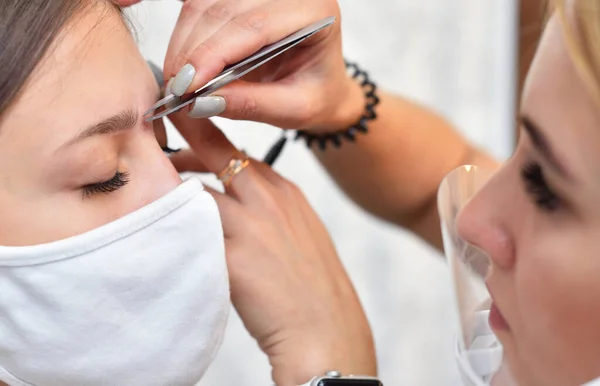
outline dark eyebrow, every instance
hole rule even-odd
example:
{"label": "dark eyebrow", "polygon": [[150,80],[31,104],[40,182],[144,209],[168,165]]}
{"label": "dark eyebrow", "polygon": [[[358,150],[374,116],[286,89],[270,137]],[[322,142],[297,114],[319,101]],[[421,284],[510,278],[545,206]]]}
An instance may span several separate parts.
{"label": "dark eyebrow", "polygon": [[523,127],[528,134],[534,146],[547,160],[550,165],[560,174],[568,180],[573,180],[572,176],[564,166],[564,165],[558,158],[550,146],[546,137],[536,124],[529,118],[523,115],[520,119]]}
{"label": "dark eyebrow", "polygon": [[87,128],[65,144],[64,146],[69,146],[79,142],[92,136],[110,134],[132,129],[137,125],[139,117],[136,111],[132,109],[127,109],[116,115],[102,121]]}

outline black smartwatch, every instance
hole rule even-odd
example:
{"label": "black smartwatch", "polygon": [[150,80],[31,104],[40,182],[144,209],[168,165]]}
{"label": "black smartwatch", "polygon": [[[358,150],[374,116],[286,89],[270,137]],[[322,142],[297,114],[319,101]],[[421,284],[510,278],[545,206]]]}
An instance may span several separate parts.
{"label": "black smartwatch", "polygon": [[361,376],[355,375],[343,376],[339,371],[329,371],[322,376],[317,376],[307,383],[300,386],[383,386],[383,383],[378,378],[367,376]]}

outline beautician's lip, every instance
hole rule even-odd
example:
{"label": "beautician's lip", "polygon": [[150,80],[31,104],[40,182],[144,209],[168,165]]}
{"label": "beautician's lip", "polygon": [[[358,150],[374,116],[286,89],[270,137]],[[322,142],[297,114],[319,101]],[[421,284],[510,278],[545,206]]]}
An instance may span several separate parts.
{"label": "beautician's lip", "polygon": [[492,303],[490,307],[489,322],[490,327],[494,330],[499,331],[509,331],[510,327],[507,322],[505,318],[497,304],[496,300],[494,299],[493,292],[490,285],[486,279],[486,286],[492,300]]}

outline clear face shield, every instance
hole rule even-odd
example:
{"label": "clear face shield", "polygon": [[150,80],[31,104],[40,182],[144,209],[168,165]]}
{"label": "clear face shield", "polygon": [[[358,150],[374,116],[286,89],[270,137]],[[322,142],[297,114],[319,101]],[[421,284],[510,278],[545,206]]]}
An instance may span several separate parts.
{"label": "clear face shield", "polygon": [[458,313],[460,330],[456,338],[455,356],[464,384],[470,386],[508,386],[517,385],[510,373],[507,364],[503,362],[503,351],[501,345],[489,326],[488,319],[492,299],[486,288],[484,281],[489,265],[489,258],[483,251],[468,243],[459,236],[456,225],[457,216],[469,201],[487,181],[493,173],[474,166],[463,166],[449,173],[442,182],[438,192],[438,207],[440,218],[445,252],[451,272],[453,286]]}

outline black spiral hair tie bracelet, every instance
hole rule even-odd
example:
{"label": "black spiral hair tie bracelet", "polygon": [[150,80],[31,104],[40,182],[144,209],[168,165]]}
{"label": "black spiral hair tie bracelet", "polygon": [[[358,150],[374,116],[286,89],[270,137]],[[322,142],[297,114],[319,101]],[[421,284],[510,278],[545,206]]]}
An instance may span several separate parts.
{"label": "black spiral hair tie bracelet", "polygon": [[369,131],[367,125],[368,121],[376,119],[377,115],[374,108],[379,104],[380,101],[376,94],[377,89],[375,84],[371,81],[367,73],[359,68],[356,64],[352,63],[346,62],[346,66],[347,70],[351,71],[351,76],[361,84],[366,98],[365,112],[356,124],[347,129],[331,133],[319,134],[315,134],[305,131],[297,131],[296,139],[304,139],[309,148],[315,141],[321,150],[325,150],[329,142],[336,148],[340,147],[344,139],[355,142],[357,134],[365,134]]}
{"label": "black spiral hair tie bracelet", "polygon": [[[303,139],[309,149],[316,142],[321,150],[326,150],[328,142],[338,149],[341,146],[344,139],[355,143],[358,134],[364,134],[368,133],[367,123],[372,120],[376,119],[377,115],[375,109],[380,101],[379,97],[376,95],[377,87],[370,79],[367,73],[359,68],[356,64],[346,61],[345,64],[347,70],[353,78],[359,82],[365,94],[365,112],[356,124],[347,129],[330,133],[316,134],[301,130],[296,131],[295,140]],[[263,160],[266,164],[273,165],[281,153],[288,139],[285,131],[282,136],[271,148]]]}

